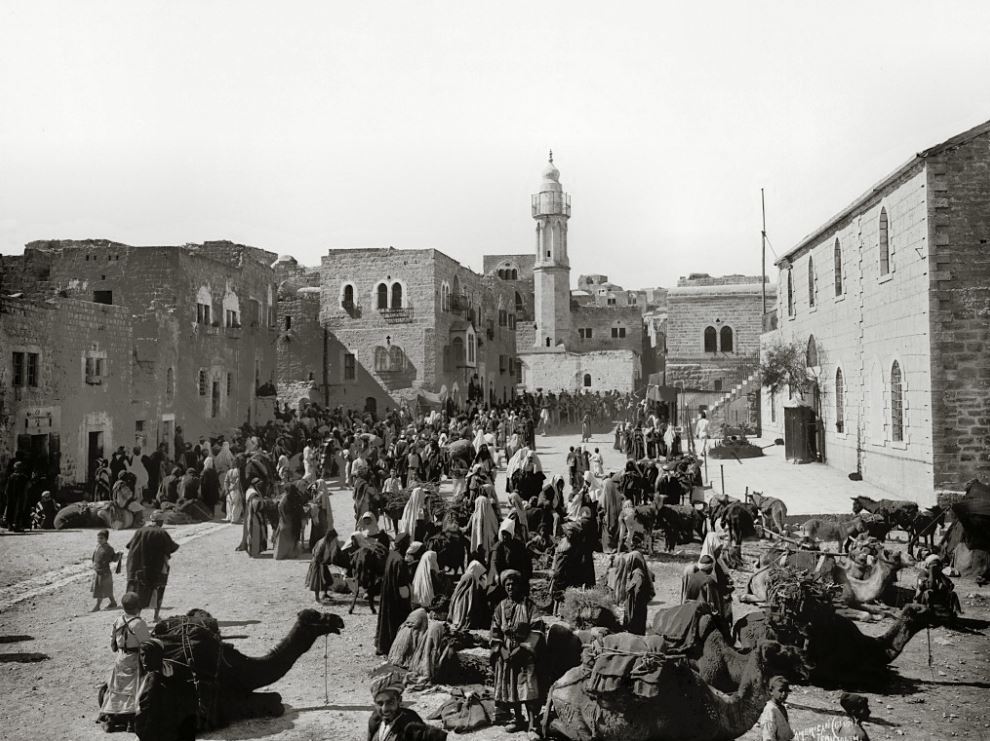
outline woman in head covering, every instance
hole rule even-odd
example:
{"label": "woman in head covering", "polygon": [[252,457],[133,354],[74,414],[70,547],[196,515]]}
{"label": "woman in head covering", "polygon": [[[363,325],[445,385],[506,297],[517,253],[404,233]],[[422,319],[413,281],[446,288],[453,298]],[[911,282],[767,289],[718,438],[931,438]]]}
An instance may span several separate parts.
{"label": "woman in head covering", "polygon": [[105,501],[110,499],[111,493],[111,483],[109,463],[104,457],[97,460],[97,468],[95,473],[93,501]]}
{"label": "woman in head covering", "polygon": [[276,473],[280,481],[285,482],[289,481],[291,473],[288,456],[283,453],[278,457],[276,467]]}
{"label": "woman in head covering", "polygon": [[223,441],[219,452],[214,457],[214,464],[219,476],[223,478],[229,470],[235,466],[235,458],[230,448],[230,442]]}
{"label": "woman in head covering", "polygon": [[274,538],[274,560],[295,559],[299,555],[305,510],[304,506],[305,498],[298,482],[287,487],[280,499],[278,505],[279,523]]}
{"label": "woman in head covering", "polygon": [[[535,730],[541,699],[536,668],[540,657],[536,654],[537,646],[531,642],[532,623],[535,617],[535,606],[525,595],[522,574],[510,569],[500,573],[500,580],[508,596],[495,607],[491,630],[492,648],[494,671],[494,697],[496,705],[494,723],[505,726],[507,732],[514,733],[530,728]],[[529,716],[528,727],[521,711],[524,704]]]}
{"label": "woman in head covering", "polygon": [[427,550],[419,562],[412,581],[411,590],[411,604],[428,609],[432,606],[436,593],[436,585],[435,581],[439,574],[437,555],[433,550]]}
{"label": "woman in head covering", "polygon": [[491,568],[493,578],[508,569],[517,571],[522,581],[521,586],[524,594],[528,594],[530,581],[532,574],[532,562],[530,554],[523,541],[514,536],[517,525],[515,519],[505,518],[499,528],[499,540],[495,547],[492,555]]}
{"label": "woman in head covering", "polygon": [[264,510],[265,506],[265,501],[259,491],[258,486],[261,480],[255,476],[251,481],[246,494],[245,515],[244,522],[246,550],[250,557],[258,558],[263,551],[267,550],[267,543],[268,525]]}
{"label": "woman in head covering", "polygon": [[220,483],[219,476],[215,467],[215,462],[211,453],[204,460],[202,473],[200,479],[200,497],[203,503],[212,514],[216,505],[220,499]]}
{"label": "woman in head covering", "polygon": [[489,497],[482,493],[475,498],[474,511],[469,521],[470,535],[470,547],[471,551],[483,550],[486,556],[490,555],[498,537],[499,523]]}
{"label": "woman in head covering", "polygon": [[241,489],[240,473],[236,467],[232,467],[226,472],[223,482],[223,488],[225,493],[227,514],[225,518],[227,522],[238,524],[242,522],[244,507],[244,495]]}
{"label": "woman in head covering", "polygon": [[624,604],[624,629],[628,632],[645,636],[648,605],[655,593],[653,582],[653,576],[642,553],[638,551],[633,551],[628,554],[626,584]]}
{"label": "woman in head covering", "polygon": [[529,539],[528,515],[521,497],[517,493],[512,493],[509,497],[509,503],[512,509],[508,516],[513,516],[517,523],[515,533],[525,544]]}
{"label": "woman in head covering", "polygon": [[394,549],[389,551],[384,564],[380,595],[380,608],[377,622],[375,644],[378,655],[388,655],[398,630],[411,611],[410,598],[410,575],[405,559],[405,553],[410,544],[409,534],[403,533],[396,538]]}
{"label": "woman in head covering", "polygon": [[455,630],[482,629],[490,625],[491,616],[485,596],[486,586],[485,565],[476,560],[472,560],[456,585],[449,606],[448,617]]}
{"label": "woman in head covering", "polygon": [[430,515],[426,495],[426,490],[420,486],[416,486],[412,491],[403,511],[398,528],[398,533],[407,532],[413,540],[422,540],[425,536],[428,522]]}
{"label": "woman in head covering", "polygon": [[429,621],[426,609],[419,608],[412,611],[405,620],[397,632],[388,654],[387,660],[389,664],[406,669],[412,668],[414,658],[423,640]]}
{"label": "woman in head covering", "polygon": [[632,554],[619,553],[612,556],[612,564],[608,580],[608,585],[613,594],[616,604],[624,604],[626,598],[627,584],[629,572],[629,556]]}
{"label": "woman in head covering", "polygon": [[610,553],[621,547],[620,538],[620,527],[623,504],[623,498],[619,490],[618,485],[613,477],[607,477],[604,482],[602,497],[602,547],[604,552]]}

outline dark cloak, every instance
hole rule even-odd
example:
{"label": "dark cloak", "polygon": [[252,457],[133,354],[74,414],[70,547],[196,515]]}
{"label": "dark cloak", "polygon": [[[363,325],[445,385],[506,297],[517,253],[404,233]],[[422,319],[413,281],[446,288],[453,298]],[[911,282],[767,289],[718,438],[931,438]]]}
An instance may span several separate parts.
{"label": "dark cloak", "polygon": [[168,532],[158,526],[145,526],[136,531],[127,545],[129,551],[127,559],[127,591],[134,592],[139,596],[141,607],[146,609],[150,604],[151,594],[160,583],[166,558],[176,551],[179,547],[172,539]]}
{"label": "dark cloak", "polygon": [[[387,655],[398,631],[411,611],[410,599],[408,593],[411,581],[409,572],[403,555],[398,550],[391,550],[385,560],[376,637],[376,648],[379,654]],[[407,589],[407,596],[403,598],[399,593],[402,586]]]}

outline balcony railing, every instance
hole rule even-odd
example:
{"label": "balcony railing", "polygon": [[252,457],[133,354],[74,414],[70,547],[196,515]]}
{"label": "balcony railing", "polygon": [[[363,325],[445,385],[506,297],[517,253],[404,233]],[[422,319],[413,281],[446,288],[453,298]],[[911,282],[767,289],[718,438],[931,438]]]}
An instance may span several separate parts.
{"label": "balcony railing", "polygon": [[778,329],[778,317],[777,310],[774,309],[767,312],[763,315],[763,332],[773,331]]}
{"label": "balcony railing", "polygon": [[391,324],[411,323],[414,319],[414,311],[412,307],[405,307],[401,308],[388,308],[378,309],[386,323]]}

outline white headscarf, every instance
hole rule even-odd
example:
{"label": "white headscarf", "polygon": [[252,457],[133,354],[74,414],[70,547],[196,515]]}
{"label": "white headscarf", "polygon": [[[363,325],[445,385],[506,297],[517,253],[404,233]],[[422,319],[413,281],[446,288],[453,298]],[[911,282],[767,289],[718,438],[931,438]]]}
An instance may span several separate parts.
{"label": "white headscarf", "polygon": [[415,487],[412,491],[403,511],[399,524],[398,533],[406,533],[411,537],[413,536],[417,520],[423,518],[426,497],[425,496],[425,491],[423,487]]}
{"label": "white headscarf", "polygon": [[235,463],[235,459],[231,451],[229,442],[224,441],[220,451],[214,456],[215,464],[218,473],[222,475],[227,471],[234,467]]}
{"label": "white headscarf", "polygon": [[429,550],[424,553],[418,565],[411,586],[411,593],[412,601],[424,607],[429,607],[433,602],[435,596],[432,579],[432,573],[439,570],[438,565],[437,555],[433,550]]}
{"label": "white headscarf", "polygon": [[490,554],[492,547],[497,539],[498,527],[498,521],[495,515],[490,499],[485,494],[479,494],[475,499],[475,506],[470,522],[470,546],[472,551],[476,551],[480,547],[484,548],[486,555]]}
{"label": "white headscarf", "polygon": [[714,532],[710,531],[706,535],[703,541],[699,558],[706,555],[710,556],[716,560],[724,545],[722,539]]}
{"label": "white headscarf", "polygon": [[515,533],[516,521],[507,517],[500,524],[498,533],[500,538],[502,532],[509,532],[510,537],[514,537]]}

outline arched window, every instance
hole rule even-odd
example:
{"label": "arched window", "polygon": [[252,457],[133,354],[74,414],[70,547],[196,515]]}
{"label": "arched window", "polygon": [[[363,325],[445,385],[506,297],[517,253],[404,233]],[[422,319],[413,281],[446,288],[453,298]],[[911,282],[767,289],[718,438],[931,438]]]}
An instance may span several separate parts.
{"label": "arched window", "polygon": [[792,278],[792,271],[788,268],[786,279],[786,290],[787,310],[788,316],[794,316],[795,313],[794,306],[793,283]]}
{"label": "arched window", "polygon": [[166,403],[172,403],[174,396],[174,368],[168,367],[166,375]]}
{"label": "arched window", "polygon": [[383,282],[378,285],[376,290],[377,294],[377,308],[380,310],[388,308],[388,286]]}
{"label": "arched window", "polygon": [[590,388],[592,384],[591,374],[586,373],[583,377],[583,384],[585,388]]}
{"label": "arched window", "polygon": [[393,372],[400,373],[405,371],[405,355],[400,347],[393,345],[389,348],[388,355],[389,369]]}
{"label": "arched window", "polygon": [[704,331],[704,337],[703,342],[704,352],[717,352],[717,332],[714,326],[707,326]]}
{"label": "arched window", "polygon": [[403,291],[400,283],[397,282],[392,284],[391,291],[391,308],[395,309],[402,308],[403,296]]}
{"label": "arched window", "polygon": [[225,294],[222,303],[225,327],[240,327],[240,316],[239,299],[234,291],[228,290]]}
{"label": "arched window", "polygon": [[205,369],[200,369],[198,375],[198,392],[200,396],[206,396],[207,390],[207,373]]}
{"label": "arched window", "polygon": [[806,366],[810,368],[817,367],[819,363],[816,342],[814,336],[810,335],[808,341],[806,351]]}
{"label": "arched window", "polygon": [[834,244],[833,258],[834,266],[834,286],[835,296],[841,296],[843,291],[842,278],[842,256],[840,243],[837,237]]}
{"label": "arched window", "polygon": [[373,351],[373,368],[377,372],[389,371],[389,359],[388,350],[384,347],[380,346],[376,346]]}
{"label": "arched window", "polygon": [[732,328],[728,326],[723,326],[720,330],[720,350],[724,353],[730,353],[734,351],[734,337]]}
{"label": "arched window", "polygon": [[450,287],[448,283],[444,282],[441,285],[440,293],[441,297],[441,310],[446,312],[450,310]]}
{"label": "arched window", "polygon": [[354,305],[354,286],[351,284],[345,284],[343,288],[341,303],[342,307],[346,309],[352,308]]}
{"label": "arched window", "polygon": [[810,307],[814,307],[816,302],[816,289],[817,291],[816,278],[814,268],[813,257],[809,254],[808,263],[808,299]]}
{"label": "arched window", "polygon": [[837,368],[835,376],[835,423],[837,433],[844,433],[844,398],[845,394],[843,374],[841,368]]}
{"label": "arched window", "polygon": [[515,294],[515,305],[516,313],[520,314],[524,313],[525,304],[521,295],[518,291]]}
{"label": "arched window", "polygon": [[885,208],[882,208],[879,217],[879,265],[880,275],[887,275],[890,271],[890,255],[889,232],[889,225],[888,216]]}
{"label": "arched window", "polygon": [[518,280],[518,273],[517,269],[512,269],[510,272],[510,280]]}
{"label": "arched window", "polygon": [[903,400],[903,390],[902,373],[898,361],[895,360],[892,365],[890,375],[890,399],[891,421],[891,440],[897,442],[902,442],[904,437]]}

